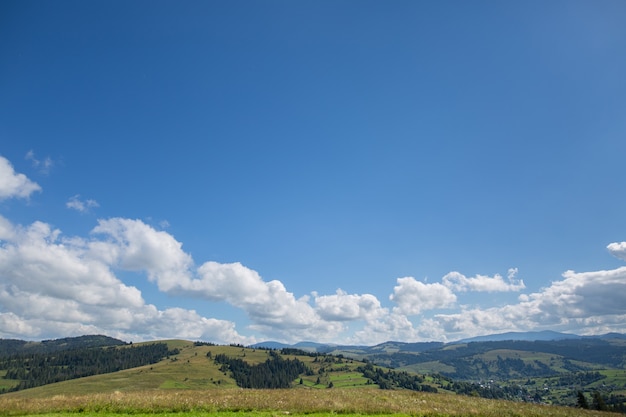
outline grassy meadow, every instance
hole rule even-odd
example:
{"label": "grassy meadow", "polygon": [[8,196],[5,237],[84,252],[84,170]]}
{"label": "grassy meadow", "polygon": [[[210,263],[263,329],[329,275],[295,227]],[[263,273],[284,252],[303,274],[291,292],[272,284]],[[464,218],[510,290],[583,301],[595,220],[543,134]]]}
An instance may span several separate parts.
{"label": "grassy meadow", "polygon": [[232,388],[215,390],[156,390],[84,395],[65,394],[39,398],[18,397],[9,395],[0,396],[0,415],[13,416],[36,415],[53,416],[80,415],[108,416],[152,414],[158,413],[164,415],[175,413],[177,417],[246,415],[255,416],[308,416],[341,414],[346,416],[369,415],[399,415],[444,417],[449,416],[477,416],[492,417],[515,416],[524,417],[547,416],[557,417],[578,416],[609,416],[614,414],[563,407],[546,406],[516,402],[489,400],[472,397],[448,394],[434,394],[399,390],[395,391],[362,388],[352,389],[302,389],[254,390]]}

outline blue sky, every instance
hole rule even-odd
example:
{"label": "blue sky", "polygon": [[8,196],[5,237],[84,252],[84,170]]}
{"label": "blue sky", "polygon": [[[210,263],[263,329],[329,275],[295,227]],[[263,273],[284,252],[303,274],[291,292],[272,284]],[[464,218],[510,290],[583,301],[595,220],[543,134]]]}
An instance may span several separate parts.
{"label": "blue sky", "polygon": [[388,340],[451,340],[490,333],[546,329],[583,334],[626,332],[626,196],[623,185],[626,145],[626,4],[621,1],[426,2],[414,1],[184,1],[61,1],[4,1],[0,6],[0,287],[0,337],[34,339],[101,333],[128,340],[178,337],[222,343],[273,340],[372,344]]}

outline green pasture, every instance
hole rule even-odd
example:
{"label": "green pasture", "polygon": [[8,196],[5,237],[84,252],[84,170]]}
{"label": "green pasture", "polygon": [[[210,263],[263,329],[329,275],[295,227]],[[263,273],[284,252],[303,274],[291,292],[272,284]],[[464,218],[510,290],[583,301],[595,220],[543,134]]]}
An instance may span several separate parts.
{"label": "green pasture", "polygon": [[454,367],[443,363],[439,361],[428,361],[405,366],[397,369],[402,370],[419,374],[438,373],[451,373],[455,371]]}
{"label": "green pasture", "polygon": [[[203,411],[196,412],[172,413],[160,413],[158,417],[245,417],[277,417],[277,413],[273,411],[245,411],[223,412],[213,412],[209,414]],[[107,412],[81,412],[80,417],[120,417],[120,414]],[[334,413],[297,413],[295,414],[287,413],[286,416],[297,417],[327,417]],[[61,413],[51,413],[39,414],[38,417],[76,417],[76,413],[70,412],[63,412]],[[360,417],[364,416],[371,417],[388,417],[390,414],[362,414],[342,414],[346,417]],[[134,417],[155,417],[153,413],[140,413],[132,415]],[[404,417],[415,416],[411,414],[398,413],[393,415],[399,417]],[[426,414],[421,415],[426,416]]]}

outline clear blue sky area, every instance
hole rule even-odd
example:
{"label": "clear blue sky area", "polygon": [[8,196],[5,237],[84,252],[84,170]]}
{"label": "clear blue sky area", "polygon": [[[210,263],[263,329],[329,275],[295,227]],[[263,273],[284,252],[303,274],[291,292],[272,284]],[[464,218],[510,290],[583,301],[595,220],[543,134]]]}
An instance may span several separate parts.
{"label": "clear blue sky area", "polygon": [[450,340],[491,333],[545,329],[582,334],[626,332],[626,195],[623,184],[626,149],[626,5],[622,0],[524,1],[2,1],[0,9],[0,337],[34,339],[101,333],[128,340],[178,337],[223,343],[274,340],[373,344],[387,340]]}

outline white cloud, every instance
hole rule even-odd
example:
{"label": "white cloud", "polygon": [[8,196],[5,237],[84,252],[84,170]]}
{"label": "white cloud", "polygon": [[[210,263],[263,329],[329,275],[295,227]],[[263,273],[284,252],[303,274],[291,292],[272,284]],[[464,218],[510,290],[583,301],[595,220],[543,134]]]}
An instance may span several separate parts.
{"label": "white cloud", "polygon": [[469,278],[458,272],[451,272],[444,276],[442,280],[445,286],[453,290],[459,291],[498,292],[519,291],[525,288],[525,283],[521,280],[516,280],[515,278],[518,271],[515,267],[508,271],[506,282],[501,275],[497,274],[492,277],[482,275],[478,275]]}
{"label": "white cloud", "polygon": [[563,275],[563,280],[553,282],[551,286],[539,293],[531,294],[525,302],[534,307],[542,321],[558,322],[564,319],[579,319],[591,317],[618,314],[626,314],[626,266],[614,270],[577,273],[573,271],[566,271]]}
{"label": "white cloud", "polygon": [[139,220],[114,218],[106,220],[100,220],[98,226],[91,231],[95,235],[103,235],[105,239],[90,243],[93,252],[97,252],[100,258],[122,269],[134,271],[146,271],[150,280],[156,283],[159,289],[168,294],[198,298],[210,301],[224,301],[245,311],[254,324],[254,328],[268,330],[285,338],[293,338],[293,332],[303,333],[303,329],[315,329],[318,335],[323,336],[338,329],[336,324],[324,322],[310,305],[307,297],[296,298],[293,293],[287,291],[280,281],[274,280],[265,282],[257,272],[239,263],[224,264],[208,261],[196,268],[191,257],[181,249],[183,245],[166,232],[157,230]]}
{"label": "white cloud", "polygon": [[338,289],[335,295],[331,295],[319,296],[314,292],[316,310],[322,319],[333,321],[350,321],[362,319],[369,320],[381,317],[388,313],[387,309],[382,308],[380,302],[374,295],[368,294],[359,295],[357,294],[348,294],[340,289]]}
{"label": "white cloud", "polygon": [[2,216],[0,216],[0,241],[5,240],[11,240],[15,237],[15,232],[13,226],[8,219],[7,219]]}
{"label": "white cloud", "polygon": [[[15,226],[0,215],[0,337],[20,336],[39,337],[70,335],[98,332],[133,340],[174,337],[229,342],[251,343],[254,339],[239,335],[231,321],[204,317],[192,310],[173,308],[162,310],[145,302],[139,289],[122,283],[115,275],[115,269],[142,272],[164,292],[174,295],[228,303],[246,312],[252,323],[249,328],[268,337],[286,341],[311,340],[335,342],[376,343],[388,340],[446,340],[496,332],[545,328],[583,333],[588,332],[622,331],[626,316],[626,267],[611,270],[580,273],[568,271],[558,280],[540,291],[520,295],[518,303],[499,307],[461,308],[453,313],[422,316],[426,312],[457,306],[457,297],[453,291],[502,291],[520,288],[524,283],[515,279],[516,270],[509,270],[508,281],[499,276],[489,277],[479,275],[469,278],[457,272],[446,274],[440,283],[422,283],[411,277],[398,278],[390,299],[396,306],[390,311],[372,294],[350,294],[339,289],[335,294],[297,297],[278,280],[266,281],[255,271],[239,263],[224,264],[208,261],[196,267],[190,255],[183,251],[182,244],[166,232],[157,230],[139,220],[116,218],[99,221],[89,239],[63,236],[60,231],[43,222],[35,222],[26,227]],[[619,253],[621,246],[613,245],[609,249]],[[417,316],[415,325],[407,316]]]}
{"label": "white cloud", "polygon": [[394,292],[389,299],[398,304],[393,310],[406,315],[417,315],[423,311],[451,307],[456,302],[457,298],[455,294],[447,287],[439,283],[426,284],[416,280],[413,277],[397,278],[397,286],[394,287]]}
{"label": "white cloud", "polygon": [[516,313],[512,315],[507,314],[507,308],[491,308],[483,309],[477,308],[475,309],[463,309],[460,313],[446,314],[438,314],[432,320],[430,325],[440,330],[446,341],[467,337],[518,330],[523,330],[536,329],[536,327],[524,327],[524,324],[530,324],[529,321],[525,321]]}
{"label": "white cloud", "polygon": [[80,195],[73,195],[66,203],[66,207],[72,209],[76,210],[82,213],[88,212],[92,208],[100,207],[96,200],[91,199],[83,200],[80,199]]}
{"label": "white cloud", "polygon": [[[185,289],[188,295],[202,296],[208,299],[225,301],[244,310],[257,326],[272,327],[286,331],[290,329],[295,331],[310,327],[316,327],[319,331],[326,332],[319,317],[310,305],[307,297],[296,298],[293,293],[287,291],[283,284],[276,280],[265,282],[257,272],[238,263],[222,264],[215,262],[206,262],[198,268],[198,279],[193,280]],[[335,327],[329,324],[328,328]]]}
{"label": "white cloud", "polygon": [[[166,232],[157,230],[139,220],[117,218],[99,220],[89,239],[63,236],[60,231],[42,222],[36,222],[27,227],[16,227],[0,216],[0,233],[6,240],[0,248],[0,312],[5,321],[0,320],[0,335],[11,335],[18,330],[27,335],[42,336],[57,332],[57,336],[88,332],[124,335],[128,338],[174,337],[203,338],[214,341],[251,343],[254,339],[240,336],[230,321],[202,317],[194,311],[176,308],[159,311],[155,306],[146,304],[137,288],[126,285],[115,276],[115,269],[146,273],[148,279],[156,284],[160,290],[171,295],[228,303],[246,312],[252,323],[250,329],[281,340],[294,341],[305,339],[333,341],[346,330],[342,319],[373,321],[381,318],[387,312],[373,295],[350,295],[340,291],[334,296],[316,297],[317,309],[312,307],[308,296],[297,298],[278,280],[266,281],[255,271],[239,263],[222,264],[215,262],[206,262],[196,268],[190,255],[183,251],[182,244]],[[349,312],[353,307],[359,310],[351,317],[340,317],[340,311]]]}
{"label": "white cloud", "polygon": [[92,231],[92,235],[103,235],[106,240],[93,242],[91,246],[93,252],[98,254],[101,259],[122,269],[133,271],[146,271],[150,280],[157,283],[160,290],[166,292],[174,292],[190,285],[193,262],[190,256],[182,250],[182,244],[174,239],[169,233],[158,231],[139,220],[119,218],[113,218],[106,220],[99,220],[97,225]]}
{"label": "white cloud", "polygon": [[404,315],[395,310],[378,319],[368,321],[362,330],[356,331],[354,337],[350,338],[350,342],[356,344],[376,344],[391,340],[396,341],[412,341],[417,340],[419,336],[414,327],[412,322]]}
{"label": "white cloud", "polygon": [[0,156],[0,200],[11,198],[28,198],[34,191],[41,191],[41,187],[36,183],[27,178],[24,174],[16,173],[10,162],[4,157]]}
{"label": "white cloud", "polygon": [[608,251],[614,256],[620,259],[625,260],[626,260],[626,242],[616,242],[609,244],[607,247]]}
{"label": "white cloud", "polygon": [[[234,329],[234,322],[203,317],[193,311],[176,308],[160,311],[154,305],[146,304],[139,290],[135,287],[126,285],[115,276],[108,261],[121,259],[134,267],[132,253],[124,257],[112,256],[109,242],[97,242],[84,240],[80,238],[63,238],[61,232],[42,222],[36,222],[27,227],[14,226],[0,216],[0,229],[4,231],[0,248],[0,337],[16,337],[41,338],[98,333],[102,333],[129,340],[138,340],[176,337],[199,338],[226,343],[252,343],[254,339],[241,336]],[[156,263],[156,268],[164,268],[163,264]]]}
{"label": "white cloud", "polygon": [[614,270],[579,273],[568,271],[563,274],[563,279],[554,282],[548,287],[536,293],[519,295],[519,303],[501,307],[468,309],[458,313],[437,315],[434,319],[447,334],[462,337],[516,330],[522,331],[529,330],[546,329],[566,331],[577,333],[599,333],[611,331],[623,332],[626,319],[626,266]]}
{"label": "white cloud", "polygon": [[150,318],[148,325],[153,339],[160,337],[165,334],[171,334],[173,329],[179,338],[194,340],[210,340],[215,339],[215,335],[220,335],[220,340],[235,343],[240,343],[249,344],[254,339],[241,337],[235,329],[234,323],[228,321],[202,317],[196,311],[179,308],[171,308],[159,312]]}
{"label": "white cloud", "polygon": [[[376,343],[388,340],[445,340],[496,332],[547,328],[580,333],[622,331],[626,317],[626,268],[580,273],[568,271],[559,279],[537,292],[519,295],[519,303],[498,307],[471,308],[457,305],[457,292],[499,292],[524,290],[524,282],[516,277],[517,269],[509,270],[506,279],[499,275],[467,277],[459,272],[450,272],[437,283],[420,282],[411,277],[398,278],[389,300],[395,304],[392,310],[383,306],[373,294],[350,294],[338,289],[335,294],[297,297],[278,280],[265,281],[258,272],[239,263],[204,262],[198,266],[174,237],[139,220],[120,218],[99,220],[89,237],[64,237],[60,231],[43,222],[35,222],[25,227],[17,226],[0,215],[0,337],[54,337],[92,333],[104,333],[129,340],[178,337],[222,342],[252,343],[256,339],[240,335],[231,321],[204,317],[193,310],[178,308],[160,309],[146,302],[138,288],[124,284],[115,274],[116,269],[143,273],[163,292],[173,296],[191,297],[209,302],[225,302],[244,311],[251,320],[250,330],[261,333],[264,337],[287,341],[310,340],[333,342]],[[9,161],[0,156],[0,198],[27,197],[41,188],[22,174],[15,173]],[[98,205],[94,200],[82,200],[77,194],[66,203],[68,207],[82,212]],[[611,254],[626,261],[626,241],[606,246]],[[439,309],[457,308],[450,314],[433,314]]]}

